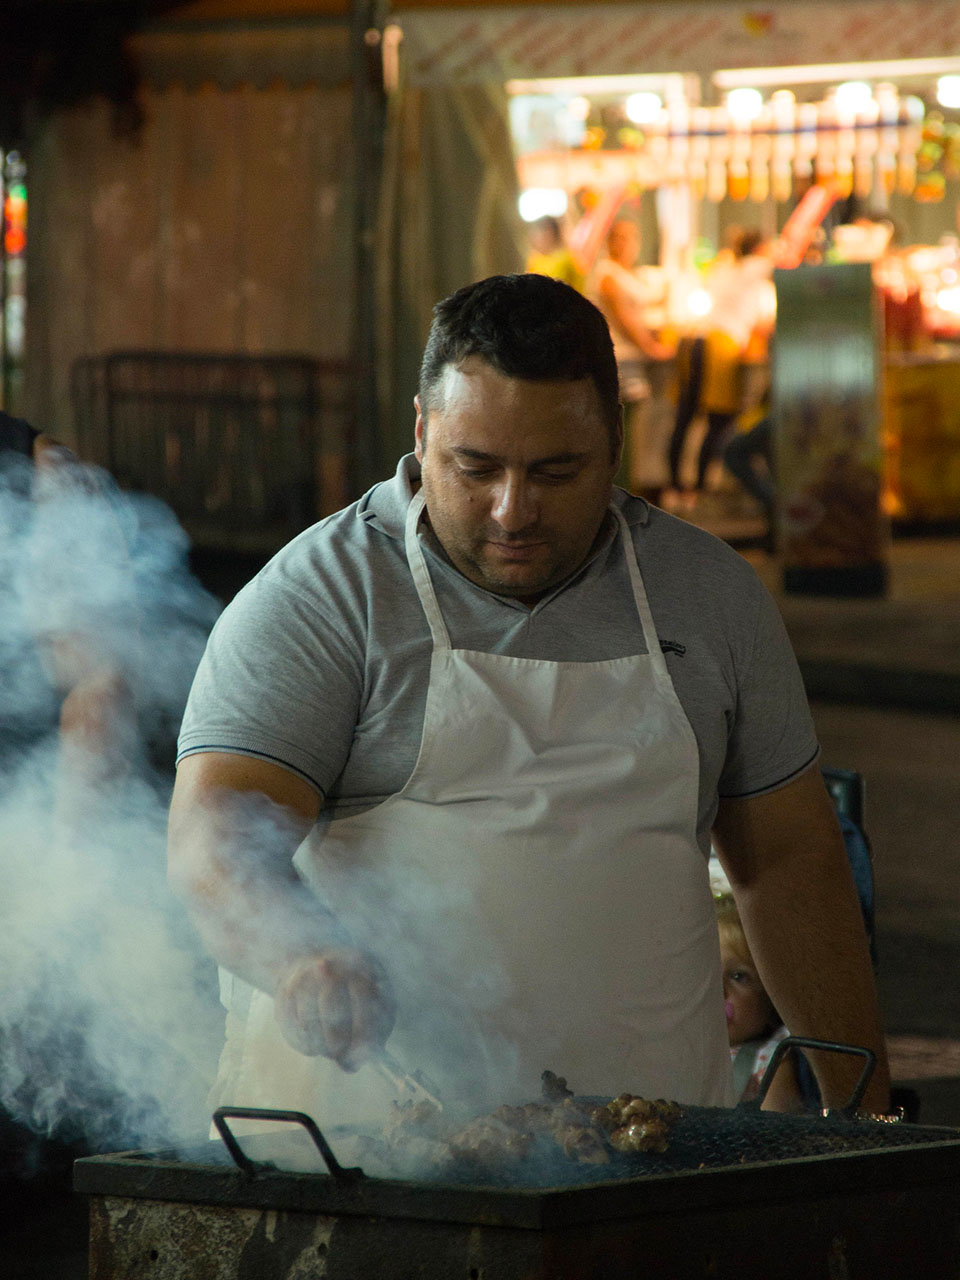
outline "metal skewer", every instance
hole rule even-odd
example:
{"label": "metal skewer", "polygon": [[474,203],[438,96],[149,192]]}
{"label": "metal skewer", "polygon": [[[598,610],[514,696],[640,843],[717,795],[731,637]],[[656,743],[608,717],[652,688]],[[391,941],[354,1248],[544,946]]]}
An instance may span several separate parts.
{"label": "metal skewer", "polygon": [[443,1111],[443,1102],[422,1083],[418,1073],[409,1073],[388,1050],[382,1049],[373,1060],[373,1065],[393,1086],[399,1093],[410,1095],[418,1101],[428,1102],[439,1111]]}

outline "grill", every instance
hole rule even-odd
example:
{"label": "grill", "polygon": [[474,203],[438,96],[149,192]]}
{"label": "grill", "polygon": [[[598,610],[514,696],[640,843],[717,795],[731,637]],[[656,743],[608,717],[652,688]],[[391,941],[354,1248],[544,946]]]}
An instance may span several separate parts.
{"label": "grill", "polygon": [[[690,1108],[676,1122],[667,1153],[624,1156],[603,1167],[534,1159],[495,1180],[464,1168],[443,1169],[442,1181],[373,1177],[340,1163],[335,1150],[349,1135],[332,1130],[330,1146],[308,1118],[294,1113],[226,1111],[216,1117],[226,1141],[193,1153],[133,1152],[86,1158],[75,1163],[75,1188],[91,1197],[91,1280],[314,1280],[632,1280],[649,1275],[664,1280],[698,1277],[873,1280],[913,1275],[920,1257],[924,1278],[960,1276],[960,1130],[883,1122],[846,1115],[789,1117],[745,1109]],[[251,1158],[266,1148],[277,1163],[302,1164],[302,1135],[286,1132],[236,1143],[228,1122],[233,1115],[298,1121],[309,1131],[328,1162],[322,1173],[275,1167]]]}

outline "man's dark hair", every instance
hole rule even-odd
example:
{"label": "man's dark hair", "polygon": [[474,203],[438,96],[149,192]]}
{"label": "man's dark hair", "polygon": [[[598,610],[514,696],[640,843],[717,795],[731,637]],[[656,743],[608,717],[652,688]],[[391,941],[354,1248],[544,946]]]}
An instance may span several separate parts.
{"label": "man's dark hair", "polygon": [[618,375],[610,333],[602,313],[578,291],[560,281],[542,275],[526,273],[490,277],[464,287],[434,306],[434,317],[421,364],[419,390],[421,409],[426,422],[430,409],[437,407],[436,389],[447,365],[457,366],[473,355],[483,360],[504,376],[534,381],[578,381],[590,377],[596,387],[614,452],[618,444],[620,415]]}

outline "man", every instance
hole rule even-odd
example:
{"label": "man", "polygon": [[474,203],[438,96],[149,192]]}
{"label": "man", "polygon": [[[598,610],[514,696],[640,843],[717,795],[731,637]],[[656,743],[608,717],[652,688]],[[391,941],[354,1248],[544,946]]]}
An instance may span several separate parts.
{"label": "man", "polygon": [[[224,973],[227,1037],[216,1095],[224,1104],[299,1107],[330,1123],[385,1118],[391,1094],[377,1061],[384,1042],[406,1068],[425,1070],[445,1097],[477,1103],[534,1096],[548,1067],[586,1095],[628,1091],[706,1105],[732,1102],[716,928],[706,864],[713,832],[769,994],[796,1033],[870,1045],[882,1059],[868,1104],[886,1106],[887,1086],[867,944],[836,821],[816,765],[817,747],[799,676],[774,605],[744,561],[724,544],[611,486],[621,448],[617,371],[608,329],[599,311],[568,286],[535,274],[481,280],[438,304],[421,369],[414,449],[391,480],[295,539],[240,594],[219,620],[197,674],[182,730],[170,830],[170,875]],[[827,1054],[817,1068],[827,1101],[843,1101],[859,1065]]]}

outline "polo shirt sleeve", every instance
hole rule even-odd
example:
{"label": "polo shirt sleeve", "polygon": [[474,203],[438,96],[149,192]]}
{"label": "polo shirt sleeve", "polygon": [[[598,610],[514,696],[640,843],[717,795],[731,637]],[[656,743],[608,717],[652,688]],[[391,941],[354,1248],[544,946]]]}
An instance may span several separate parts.
{"label": "polo shirt sleeve", "polygon": [[274,577],[258,576],[242,590],[220,616],[210,636],[189,694],[178,742],[178,760],[193,753],[217,751],[250,755],[276,763],[298,774],[325,796],[344,767],[353,739],[363,689],[363,666],[351,626],[336,617],[320,592],[314,600]]}
{"label": "polo shirt sleeve", "polygon": [[728,741],[728,751],[717,789],[721,798],[763,794],[780,788],[810,767],[819,757],[819,746],[799,667],[778,608],[767,590],[757,581],[750,601],[754,615],[751,644],[746,645],[738,663],[736,705]]}

